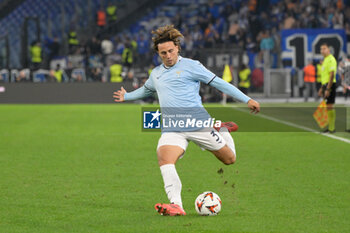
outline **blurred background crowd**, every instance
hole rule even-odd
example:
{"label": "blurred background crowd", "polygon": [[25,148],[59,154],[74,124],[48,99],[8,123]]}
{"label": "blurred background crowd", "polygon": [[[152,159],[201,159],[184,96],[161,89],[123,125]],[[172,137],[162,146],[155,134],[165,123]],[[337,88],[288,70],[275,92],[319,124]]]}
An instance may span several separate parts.
{"label": "blurred background crowd", "polygon": [[257,68],[263,68],[263,52],[268,50],[271,57],[270,68],[284,67],[281,58],[281,29],[344,29],[348,41],[350,41],[350,1],[346,0],[205,0],[142,0],[138,1],[106,0],[102,1],[92,0],[63,0],[59,1],[41,0],[10,1],[0,0],[2,9],[13,9],[8,11],[0,10],[0,63],[2,75],[0,81],[17,82],[121,82],[132,81],[136,87],[146,79],[152,68],[160,64],[160,60],[152,49],[151,31],[162,25],[172,24],[183,33],[182,48],[182,56],[201,60],[200,52],[204,49],[224,50],[235,49],[249,59],[244,59],[237,68],[240,72],[247,69],[252,71]]}

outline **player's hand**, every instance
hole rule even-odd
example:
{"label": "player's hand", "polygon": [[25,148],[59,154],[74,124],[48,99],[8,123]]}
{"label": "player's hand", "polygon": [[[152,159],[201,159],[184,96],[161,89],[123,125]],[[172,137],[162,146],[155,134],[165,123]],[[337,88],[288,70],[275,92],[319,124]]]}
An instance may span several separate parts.
{"label": "player's hand", "polygon": [[318,96],[321,97],[323,97],[322,88],[320,88],[318,92]]}
{"label": "player's hand", "polygon": [[124,100],[124,96],[126,92],[126,91],[122,86],[121,89],[115,92],[113,92],[113,97],[115,102],[123,102]]}
{"label": "player's hand", "polygon": [[325,98],[329,97],[330,93],[329,89],[328,91],[327,89],[325,92],[324,98]]}
{"label": "player's hand", "polygon": [[257,114],[256,113],[260,112],[260,104],[256,101],[252,99],[251,98],[248,102],[248,106],[251,110],[251,113]]}

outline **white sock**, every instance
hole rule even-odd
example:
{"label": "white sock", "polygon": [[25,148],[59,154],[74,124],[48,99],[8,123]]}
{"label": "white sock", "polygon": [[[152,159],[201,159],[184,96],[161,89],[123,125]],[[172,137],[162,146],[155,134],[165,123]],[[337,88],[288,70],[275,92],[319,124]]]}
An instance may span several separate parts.
{"label": "white sock", "polygon": [[182,186],[181,181],[178,175],[174,164],[166,164],[161,166],[160,167],[161,173],[163,178],[165,191],[167,195],[170,202],[179,205],[183,209],[181,195],[181,190]]}
{"label": "white sock", "polygon": [[234,141],[232,137],[227,128],[223,127],[222,126],[219,132],[220,132],[220,133],[224,138],[226,142],[228,147],[232,150],[236,158],[236,153]]}

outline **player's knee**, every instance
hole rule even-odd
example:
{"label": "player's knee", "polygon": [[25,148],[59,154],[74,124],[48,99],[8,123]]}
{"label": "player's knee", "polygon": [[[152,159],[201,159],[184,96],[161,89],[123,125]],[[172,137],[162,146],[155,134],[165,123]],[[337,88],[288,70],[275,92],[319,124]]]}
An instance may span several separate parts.
{"label": "player's knee", "polygon": [[159,166],[165,165],[168,164],[175,164],[171,161],[169,161],[165,159],[158,158],[158,162]]}
{"label": "player's knee", "polygon": [[169,162],[166,158],[167,157],[158,152],[157,155],[159,167],[160,166],[170,163]]}
{"label": "player's knee", "polygon": [[183,149],[176,146],[162,146],[164,147],[160,147],[157,151],[157,155],[159,167],[160,166],[167,164],[175,164],[179,158],[184,152],[184,150]]}

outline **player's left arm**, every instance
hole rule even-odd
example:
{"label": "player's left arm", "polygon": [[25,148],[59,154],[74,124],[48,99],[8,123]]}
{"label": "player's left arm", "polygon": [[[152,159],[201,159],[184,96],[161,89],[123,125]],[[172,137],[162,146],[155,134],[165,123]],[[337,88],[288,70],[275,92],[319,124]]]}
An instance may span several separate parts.
{"label": "player's left arm", "polygon": [[260,106],[258,102],[254,100],[247,96],[234,86],[231,84],[218,77],[213,73],[206,68],[199,62],[198,61],[194,61],[194,62],[191,66],[191,73],[193,74],[192,77],[194,80],[202,82],[214,87],[224,93],[231,96],[237,100],[241,102],[247,103],[249,108],[250,108],[252,113],[258,113],[260,110]]}
{"label": "player's left arm", "polygon": [[258,113],[260,110],[260,104],[243,93],[237,88],[231,84],[218,77],[215,77],[209,84],[209,85],[214,87],[224,93],[231,96],[237,100],[244,103],[247,103],[249,108],[250,108],[252,113]]}

